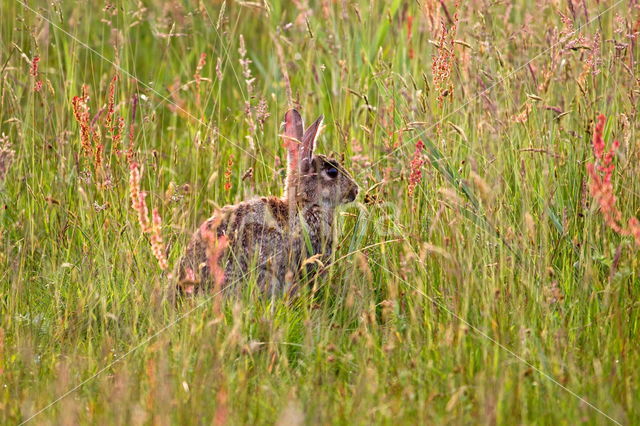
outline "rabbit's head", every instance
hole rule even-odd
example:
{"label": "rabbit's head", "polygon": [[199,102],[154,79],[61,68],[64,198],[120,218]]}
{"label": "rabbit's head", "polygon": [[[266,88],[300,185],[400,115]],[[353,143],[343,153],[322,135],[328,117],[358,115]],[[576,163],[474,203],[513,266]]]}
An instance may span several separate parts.
{"label": "rabbit's head", "polygon": [[348,203],[354,201],[358,192],[358,187],[352,177],[337,160],[320,154],[314,154],[315,142],[323,119],[322,115],[303,132],[303,120],[297,111],[293,109],[285,113],[285,131],[283,137],[288,154],[288,170],[286,186],[286,192],[288,200],[301,204],[317,204],[323,207],[334,208],[341,204]]}
{"label": "rabbit's head", "polygon": [[358,187],[348,172],[341,166],[337,160],[321,155],[313,155],[307,160],[303,159],[301,162],[301,170],[300,183],[298,191],[298,200],[304,203],[315,203],[325,207],[333,208],[341,204],[348,203],[354,201],[358,192]]}

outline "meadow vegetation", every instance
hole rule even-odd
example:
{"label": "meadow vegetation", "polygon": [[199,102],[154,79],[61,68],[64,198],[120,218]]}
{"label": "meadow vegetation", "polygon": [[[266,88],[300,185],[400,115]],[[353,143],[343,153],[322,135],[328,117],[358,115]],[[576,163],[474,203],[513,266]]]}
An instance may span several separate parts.
{"label": "meadow vegetation", "polygon": [[[640,420],[640,224],[640,145],[638,138],[640,8],[635,0],[393,1],[336,0],[184,1],[2,0],[0,7],[0,424],[42,424],[433,423],[639,424]],[[316,150],[341,156],[362,189],[357,201],[342,210],[337,221],[338,243],[326,273],[290,297],[262,297],[248,276],[241,295],[229,297],[214,293],[173,301],[170,276],[194,229],[218,207],[259,195],[281,195],[287,160],[280,136],[283,113],[294,105],[308,121],[323,113],[326,125]]]}

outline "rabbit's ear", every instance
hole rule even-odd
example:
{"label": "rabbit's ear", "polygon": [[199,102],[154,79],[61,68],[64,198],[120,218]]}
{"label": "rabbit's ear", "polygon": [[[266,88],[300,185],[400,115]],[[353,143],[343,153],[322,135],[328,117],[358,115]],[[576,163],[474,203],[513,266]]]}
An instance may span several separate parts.
{"label": "rabbit's ear", "polygon": [[303,121],[298,111],[294,109],[290,109],[285,115],[285,136],[287,136],[296,139],[299,143],[302,139],[303,135]]}
{"label": "rabbit's ear", "polygon": [[298,148],[303,138],[303,121],[298,111],[294,109],[291,109],[286,112],[284,120],[284,133],[283,137],[285,146],[289,152],[293,147]]}
{"label": "rabbit's ear", "polygon": [[316,121],[308,127],[304,134],[302,138],[302,160],[305,161],[305,160],[310,161],[312,157],[319,128],[320,128],[323,121],[323,115],[320,115]]}
{"label": "rabbit's ear", "polygon": [[287,151],[287,174],[285,188],[285,194],[291,206],[295,205],[295,198],[297,194],[297,190],[300,171],[300,148],[303,137],[303,120],[296,109],[291,109],[285,113],[284,122],[284,126],[283,143]]}
{"label": "rabbit's ear", "polygon": [[283,142],[288,154],[288,173],[292,176],[298,173],[300,147],[303,137],[303,121],[298,111],[294,109],[291,109],[286,112],[284,119],[284,127]]}

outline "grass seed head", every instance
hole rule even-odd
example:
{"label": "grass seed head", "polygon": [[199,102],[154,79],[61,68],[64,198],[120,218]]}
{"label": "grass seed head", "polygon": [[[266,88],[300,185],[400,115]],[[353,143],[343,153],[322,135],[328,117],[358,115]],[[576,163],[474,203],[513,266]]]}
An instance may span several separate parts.
{"label": "grass seed head", "polygon": [[15,151],[11,149],[8,141],[8,137],[3,133],[0,137],[0,183],[4,181],[14,159],[15,155]]}

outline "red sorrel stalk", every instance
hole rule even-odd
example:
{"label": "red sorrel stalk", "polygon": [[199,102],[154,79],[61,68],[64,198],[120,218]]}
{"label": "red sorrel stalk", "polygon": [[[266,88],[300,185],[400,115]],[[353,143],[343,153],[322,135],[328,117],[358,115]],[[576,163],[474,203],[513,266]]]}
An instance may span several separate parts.
{"label": "red sorrel stalk", "polygon": [[617,201],[614,191],[612,180],[613,173],[615,169],[615,165],[613,161],[615,153],[619,146],[618,140],[613,142],[611,147],[607,151],[603,135],[606,118],[602,113],[597,118],[592,141],[592,147],[596,159],[594,163],[587,163],[586,167],[590,178],[589,187],[590,193],[597,202],[604,217],[605,222],[612,230],[621,235],[626,236],[633,236],[637,244],[640,245],[640,222],[634,217],[630,218],[626,226],[625,226],[622,213],[616,205]]}
{"label": "red sorrel stalk", "polygon": [[142,232],[149,234],[152,252],[162,270],[168,270],[168,261],[166,255],[165,247],[161,233],[162,222],[158,210],[154,208],[150,221],[149,216],[149,212],[146,203],[146,193],[141,190],[142,167],[135,162],[131,162],[129,183],[130,189],[130,196],[132,208],[136,211]]}
{"label": "red sorrel stalk", "polygon": [[34,79],[34,87],[33,87],[35,92],[39,92],[41,89],[43,84],[41,80],[38,79],[38,69],[39,65],[40,57],[36,55],[32,60],[32,62],[30,72],[31,75]]}
{"label": "red sorrel stalk", "polygon": [[422,176],[422,167],[425,162],[422,152],[425,146],[421,139],[416,142],[413,158],[410,164],[410,173],[408,187],[408,192],[410,197],[412,198],[415,187],[420,183]]}
{"label": "red sorrel stalk", "polygon": [[454,49],[454,41],[457,29],[458,19],[458,10],[459,3],[457,0],[455,6],[456,11],[453,18],[451,27],[448,30],[444,22],[441,23],[441,32],[438,39],[437,54],[433,57],[432,68],[432,76],[434,86],[438,95],[438,102],[441,107],[443,105],[445,98],[453,100],[453,95],[454,87],[451,78],[453,66],[455,60]]}
{"label": "red sorrel stalk", "polygon": [[86,85],[82,85],[82,96],[75,96],[72,100],[72,104],[74,116],[80,127],[81,139],[81,144],[86,156],[90,156],[93,154],[93,150],[91,141],[90,122],[89,122],[88,89]]}

